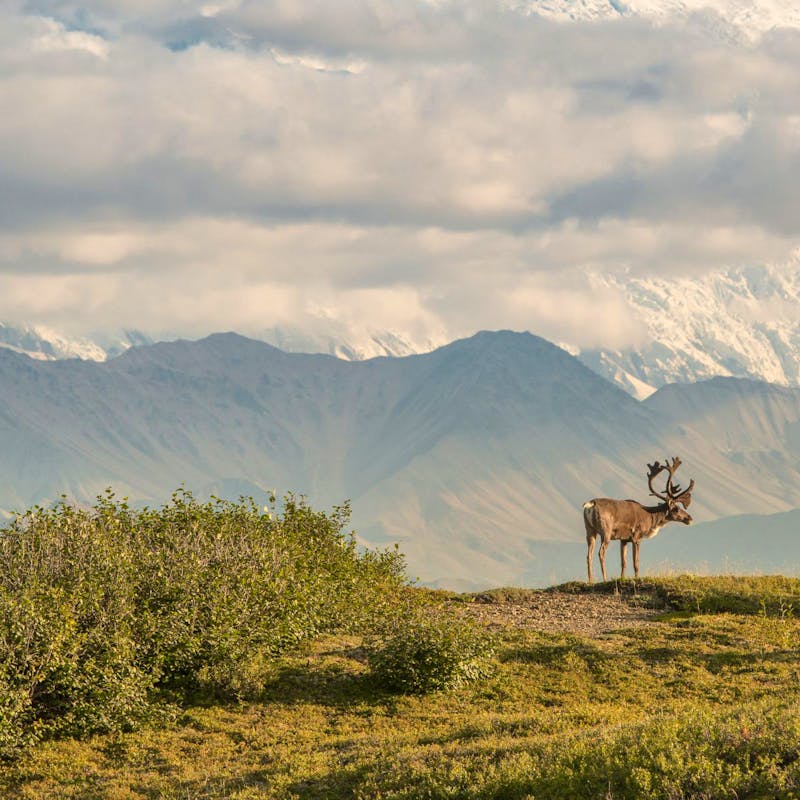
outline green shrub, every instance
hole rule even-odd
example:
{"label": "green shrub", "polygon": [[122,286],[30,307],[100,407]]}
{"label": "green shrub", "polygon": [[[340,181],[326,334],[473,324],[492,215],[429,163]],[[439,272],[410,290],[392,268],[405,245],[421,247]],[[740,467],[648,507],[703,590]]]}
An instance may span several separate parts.
{"label": "green shrub", "polygon": [[0,532],[0,664],[7,697],[0,734],[3,756],[45,734],[65,733],[77,735],[93,732],[114,732],[134,728],[149,712],[149,696],[155,678],[137,663],[130,559],[117,547],[109,530],[92,522],[88,515],[65,505],[54,511],[34,510],[16,520],[12,527]]}
{"label": "green shrub", "polygon": [[368,642],[367,651],[371,673],[378,684],[387,690],[405,693],[421,694],[458,687],[488,676],[492,671],[493,646],[486,632],[468,621],[436,608],[420,608],[410,615],[398,614],[392,621],[390,628]]}
{"label": "green shrub", "polygon": [[288,495],[281,514],[257,507],[252,500],[197,502],[189,492],[178,491],[163,508],[135,510],[108,491],[91,509],[81,509],[62,502],[51,508],[31,508],[0,532],[0,756],[9,756],[42,735],[125,731],[151,715],[165,689],[176,698],[197,692],[236,698],[259,693],[273,657],[303,640],[329,630],[366,628],[376,613],[386,613],[405,578],[403,558],[397,551],[360,552],[353,533],[346,533],[350,506],[335,507],[329,514],[312,510],[303,500]]}

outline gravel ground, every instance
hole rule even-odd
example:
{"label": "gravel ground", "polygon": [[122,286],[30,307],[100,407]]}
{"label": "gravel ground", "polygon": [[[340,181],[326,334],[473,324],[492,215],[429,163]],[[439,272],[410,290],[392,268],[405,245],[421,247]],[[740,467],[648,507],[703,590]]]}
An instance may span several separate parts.
{"label": "gravel ground", "polygon": [[528,628],[551,632],[569,632],[585,636],[598,636],[619,629],[645,626],[652,623],[653,617],[664,611],[633,604],[618,595],[588,594],[575,594],[549,591],[535,594],[516,602],[472,602],[466,608],[466,614],[492,627],[505,628],[509,627]]}

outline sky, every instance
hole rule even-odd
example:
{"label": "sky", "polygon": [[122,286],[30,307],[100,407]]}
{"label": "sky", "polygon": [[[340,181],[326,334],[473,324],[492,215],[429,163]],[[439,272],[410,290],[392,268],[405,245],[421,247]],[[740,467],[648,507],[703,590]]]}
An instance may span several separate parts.
{"label": "sky", "polygon": [[489,328],[526,329],[582,348],[634,346],[645,333],[614,288],[593,284],[593,275],[693,276],[731,267],[769,263],[795,269],[800,230],[800,12],[781,0],[716,2],[716,11],[700,2],[592,0],[277,0],[273,2],[162,0],[4,0],[0,10],[0,320],[46,325],[76,334],[123,327],[193,336],[229,329],[252,335],[273,325],[312,325],[322,317],[442,340]]}

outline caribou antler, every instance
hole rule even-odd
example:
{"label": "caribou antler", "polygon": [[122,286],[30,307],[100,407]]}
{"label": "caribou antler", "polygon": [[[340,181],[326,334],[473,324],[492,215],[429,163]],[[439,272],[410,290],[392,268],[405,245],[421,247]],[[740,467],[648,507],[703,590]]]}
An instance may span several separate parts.
{"label": "caribou antler", "polygon": [[679,484],[673,484],[673,477],[675,472],[682,463],[679,457],[673,457],[671,465],[667,463],[667,459],[665,459],[665,467],[669,473],[667,478],[666,491],[670,498],[674,499],[681,491]]}
{"label": "caribou antler", "polygon": [[691,493],[694,487],[695,483],[694,479],[691,479],[688,487],[674,498],[675,502],[681,503],[684,507],[684,508],[688,508],[691,502]]}
{"label": "caribou antler", "polygon": [[660,464],[660,462],[656,460],[653,464],[648,464],[648,485],[650,490],[650,494],[664,501],[668,501],[668,496],[654,490],[652,483],[653,479],[659,475],[666,467]]}
{"label": "caribou antler", "polygon": [[[691,493],[694,486],[693,478],[689,485],[684,491],[679,484],[673,482],[674,474],[682,463],[679,457],[673,457],[671,464],[667,458],[663,465],[658,461],[648,465],[648,484],[652,495],[670,504],[680,502],[686,509],[691,502]],[[664,494],[655,491],[652,484],[653,479],[666,470],[668,475]]]}

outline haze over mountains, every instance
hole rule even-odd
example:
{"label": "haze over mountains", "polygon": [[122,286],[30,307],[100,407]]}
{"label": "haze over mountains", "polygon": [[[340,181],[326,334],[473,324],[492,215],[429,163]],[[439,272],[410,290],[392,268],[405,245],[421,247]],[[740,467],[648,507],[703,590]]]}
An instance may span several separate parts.
{"label": "haze over mountains", "polygon": [[[718,376],[745,377],[788,386],[800,386],[800,271],[761,266],[712,272],[700,277],[667,278],[588,274],[586,280],[598,289],[619,293],[643,333],[639,345],[617,350],[580,348],[569,343],[561,343],[589,367],[640,400],[667,383],[692,382]],[[412,333],[404,330],[378,330],[342,319],[330,311],[307,317],[302,324],[267,326],[252,336],[288,352],[325,353],[347,360],[362,360],[379,356],[401,356],[429,352],[451,340],[443,329]],[[75,338],[42,326],[0,324],[0,345],[45,360],[75,357],[101,361],[124,352],[129,346],[153,343],[154,337],[141,331],[115,330]]]}
{"label": "haze over mountains", "polygon": [[[697,485],[692,511],[699,522],[741,514],[768,514],[800,508],[800,391],[748,380],[717,378],[694,385],[668,385],[640,403],[553,344],[529,334],[483,332],[426,354],[350,362],[323,355],[290,354],[234,334],[136,347],[109,361],[40,361],[0,348],[0,508],[8,510],[54,499],[62,492],[86,501],[109,485],[136,502],[159,502],[181,483],[201,494],[264,496],[269,490],[302,492],[321,508],[351,498],[355,527],[364,541],[377,546],[397,542],[408,556],[411,572],[427,582],[450,586],[542,583],[583,575],[581,504],[592,496],[646,497],[645,462],[678,453]],[[659,563],[659,540],[670,537],[670,527],[644,551],[645,565]]]}

